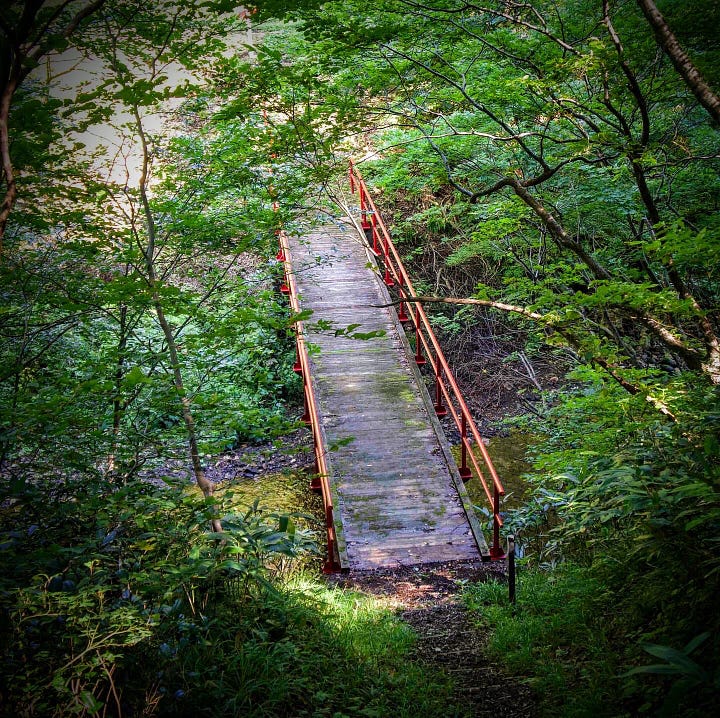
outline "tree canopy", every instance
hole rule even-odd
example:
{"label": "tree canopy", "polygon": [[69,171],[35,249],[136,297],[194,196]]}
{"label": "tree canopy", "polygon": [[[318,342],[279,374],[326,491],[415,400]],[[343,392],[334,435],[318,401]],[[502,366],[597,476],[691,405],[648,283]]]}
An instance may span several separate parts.
{"label": "tree canopy", "polygon": [[[617,671],[642,663],[640,640],[688,649],[708,670],[679,661],[674,686],[643,683],[641,670],[612,685],[632,710],[675,710],[690,691],[698,691],[698,711],[709,705],[720,655],[720,625],[714,608],[720,565],[715,548],[720,534],[720,212],[720,14],[717,0],[530,0],[410,0],[234,3],[229,0],[28,0],[10,3],[0,17],[0,283],[0,468],[2,472],[2,551],[14,567],[1,589],[11,640],[46,605],[53,622],[62,615],[51,631],[75,658],[48,657],[53,683],[43,687],[35,715],[51,714],[50,705],[93,716],[112,696],[114,656],[153,639],[149,626],[187,600],[197,586],[265,576],[261,563],[275,551],[292,556],[305,539],[287,519],[235,514],[205,474],[209,458],[241,443],[278,438],[296,425],[292,410],[300,389],[293,370],[292,317],[277,294],[276,230],[303,230],[315,212],[353,211],[344,180],[350,158],[360,164],[446,341],[468,332],[453,363],[485,367],[479,347],[495,341],[504,367],[522,360],[526,413],[506,420],[535,437],[529,499],[505,521],[523,539],[529,563],[575,562],[610,590],[621,588]],[[171,466],[185,466],[201,493],[149,494],[148,483]],[[38,631],[18,644],[1,694],[20,704],[28,695],[18,686]],[[117,547],[114,531],[127,531],[127,564],[111,576],[106,546]],[[96,640],[80,609],[87,608],[99,627],[107,619],[123,638]],[[189,540],[183,552],[160,537],[175,516]],[[73,687],[72,661],[84,667],[82,699]],[[481,385],[484,370],[461,374],[468,386]],[[552,385],[532,369],[551,365]],[[77,519],[77,534],[52,513]],[[178,561],[188,573],[170,576],[169,563]]]}

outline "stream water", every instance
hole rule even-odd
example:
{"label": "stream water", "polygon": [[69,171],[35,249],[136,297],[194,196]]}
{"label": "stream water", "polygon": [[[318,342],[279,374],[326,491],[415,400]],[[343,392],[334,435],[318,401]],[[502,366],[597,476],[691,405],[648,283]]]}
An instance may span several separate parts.
{"label": "stream water", "polygon": [[[525,457],[526,453],[534,438],[530,435],[521,433],[513,433],[508,436],[502,437],[494,437],[488,440],[487,449],[506,492],[502,506],[504,511],[518,507],[523,503],[528,487],[523,475],[529,471],[531,467]],[[483,507],[487,506],[487,499],[483,487],[477,479],[471,479],[466,485],[470,497],[474,504]]]}

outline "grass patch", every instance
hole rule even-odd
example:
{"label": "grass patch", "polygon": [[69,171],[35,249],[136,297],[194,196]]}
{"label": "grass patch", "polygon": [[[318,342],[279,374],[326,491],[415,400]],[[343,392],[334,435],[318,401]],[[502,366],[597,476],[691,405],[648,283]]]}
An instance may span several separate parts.
{"label": "grass patch", "polygon": [[291,704],[297,706],[296,698],[305,702],[304,712],[297,711],[295,715],[362,716],[427,716],[446,715],[451,686],[447,678],[440,675],[428,676],[424,668],[410,661],[408,655],[414,641],[413,632],[398,619],[390,608],[375,598],[354,592],[328,588],[313,579],[304,578],[290,583],[286,596],[288,615],[293,623],[292,640],[301,647],[302,660],[297,669],[302,684],[312,686],[312,690],[293,697]]}
{"label": "grass patch", "polygon": [[215,616],[214,625],[200,641],[179,648],[160,673],[159,693],[162,697],[157,715],[240,716],[259,718],[274,716],[349,718],[395,716],[408,718],[463,715],[448,707],[451,695],[450,679],[440,674],[429,676],[424,668],[408,659],[414,640],[413,632],[395,616],[390,607],[370,596],[325,586],[318,580],[306,576],[292,579],[278,591],[256,596],[252,602],[228,603]]}
{"label": "grass patch", "polygon": [[622,716],[620,686],[617,676],[623,670],[613,652],[597,596],[601,593],[600,584],[584,569],[568,564],[551,572],[523,571],[519,577],[516,606],[509,604],[507,586],[496,581],[476,584],[467,587],[462,598],[477,621],[490,631],[488,650],[491,655],[504,664],[511,673],[524,678],[537,693],[543,716],[579,717],[584,716],[616,718]]}
{"label": "grass patch", "polygon": [[[295,522],[313,519],[244,507],[245,497],[223,490],[209,503],[193,488],[135,484],[123,488],[101,487],[77,501],[52,501],[33,487],[26,506],[28,530],[18,530],[14,514],[0,512],[0,553],[5,567],[0,584],[0,642],[4,658],[0,674],[0,716],[201,716],[370,718],[392,716],[412,718],[463,715],[462,710],[450,707],[452,687],[449,677],[412,661],[413,632],[394,614],[394,607],[381,599],[328,586],[313,571],[316,561],[308,529]],[[224,530],[222,537],[208,530],[210,516],[221,514]]]}

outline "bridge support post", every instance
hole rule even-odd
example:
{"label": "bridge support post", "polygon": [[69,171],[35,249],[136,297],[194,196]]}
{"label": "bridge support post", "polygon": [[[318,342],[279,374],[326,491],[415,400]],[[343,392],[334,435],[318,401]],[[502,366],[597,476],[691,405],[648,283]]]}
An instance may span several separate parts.
{"label": "bridge support post", "polygon": [[410,321],[410,318],[406,310],[406,304],[404,300],[406,296],[405,291],[403,287],[403,282],[402,275],[401,273],[398,280],[399,294],[401,300],[398,309],[398,320],[404,323]]}
{"label": "bridge support post", "polygon": [[493,494],[493,541],[490,550],[491,559],[496,560],[504,558],[504,553],[500,544],[500,521],[499,517],[500,513],[500,495],[496,485]]}
{"label": "bridge support post", "polygon": [[461,417],[461,465],[459,469],[460,476],[463,482],[467,482],[472,476],[472,472],[468,466],[467,462],[468,450],[467,422],[467,418],[464,412],[462,412]]}
{"label": "bridge support post", "polygon": [[327,559],[323,567],[323,573],[327,574],[340,572],[341,567],[336,557],[337,553],[335,531],[333,513],[332,507],[327,507],[325,513],[325,519],[328,538],[328,554]]}
{"label": "bridge support post", "polygon": [[444,405],[442,399],[442,368],[438,360],[435,364],[435,400],[434,407],[437,417],[443,417],[447,415],[447,409]]}
{"label": "bridge support post", "polygon": [[[301,418],[302,422],[309,425],[312,423],[312,419],[310,411],[309,402],[307,396],[308,388],[306,383],[304,389],[304,412]],[[308,379],[305,377],[303,377],[305,383]]]}
{"label": "bridge support post", "polygon": [[414,321],[415,327],[415,342],[416,346],[415,355],[415,361],[418,367],[426,364],[426,360],[423,356],[422,351],[422,344],[421,325],[419,308],[416,303],[415,310],[415,317]]}
{"label": "bridge support post", "polygon": [[385,235],[384,241],[383,256],[385,269],[384,276],[384,282],[387,287],[391,287],[395,285],[395,283],[390,273],[390,257],[388,237]]}
{"label": "bridge support post", "polygon": [[368,241],[372,240],[372,252],[377,256],[379,256],[378,238],[377,221],[376,215],[372,213],[370,236],[367,236],[367,229],[366,232],[366,236]]}

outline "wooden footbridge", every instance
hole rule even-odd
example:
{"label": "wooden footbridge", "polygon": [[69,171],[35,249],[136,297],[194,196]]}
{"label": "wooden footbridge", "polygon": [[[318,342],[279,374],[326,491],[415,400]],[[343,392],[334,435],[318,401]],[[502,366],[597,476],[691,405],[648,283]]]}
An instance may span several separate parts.
{"label": "wooden footbridge", "polygon": [[[502,559],[499,535],[502,488],[492,463],[423,309],[414,299],[415,291],[381,217],[358,171],[352,166],[350,176],[351,188],[359,193],[359,217],[349,216],[296,238],[281,232],[278,259],[284,262],[285,280],[282,288],[295,311],[312,310],[311,320],[297,323],[297,360],[294,369],[304,378],[305,420],[312,428],[317,472],[312,486],[323,494],[328,542],[327,571],[346,571],[457,560]],[[489,548],[463,483],[471,478],[483,482],[492,518],[492,536]],[[457,465],[438,417],[453,418],[462,438]]]}

